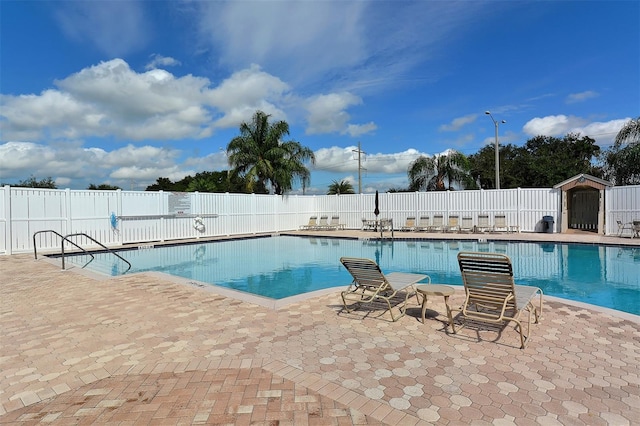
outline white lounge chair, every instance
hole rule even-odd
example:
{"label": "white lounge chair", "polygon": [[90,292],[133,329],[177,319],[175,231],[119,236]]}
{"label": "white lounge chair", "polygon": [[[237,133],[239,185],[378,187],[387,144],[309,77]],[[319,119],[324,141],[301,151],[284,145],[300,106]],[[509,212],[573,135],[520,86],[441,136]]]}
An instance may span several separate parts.
{"label": "white lounge chair", "polygon": [[416,231],[425,231],[429,229],[431,225],[430,224],[430,217],[427,215],[422,215],[421,217],[420,215],[418,222],[416,226]]}
{"label": "white lounge chair", "polygon": [[498,214],[500,215],[495,215],[494,231],[503,231],[508,233],[513,232],[520,232],[520,225],[512,225],[507,222],[506,215],[502,214]]}
{"label": "white lounge chair", "polygon": [[334,229],[329,225],[328,221],[328,217],[327,215],[324,215],[320,216],[320,219],[316,228],[314,229],[321,230],[329,230]]}
{"label": "white lounge chair", "polygon": [[[535,323],[539,322],[542,312],[543,298],[542,291],[539,287],[515,285],[512,265],[509,256],[495,253],[461,252],[457,255],[466,295],[463,306],[459,309],[464,319],[496,324],[515,322],[520,335],[521,348],[524,348],[530,336],[531,330],[532,314],[535,318]],[[525,310],[528,311],[528,327],[525,335],[520,317]],[[451,324],[455,334],[455,326]]]}
{"label": "white lounge chair", "polygon": [[[375,305],[380,304],[390,312],[391,318],[394,322],[405,315],[407,302],[411,296],[415,296],[417,304],[420,302],[414,285],[418,282],[428,278],[428,282],[431,281],[428,275],[394,272],[387,275],[383,274],[377,263],[370,259],[343,257],[339,260],[351,275],[353,280],[346,290],[341,292],[344,309],[348,312],[352,311],[351,306],[358,307],[363,304]],[[394,316],[392,303],[398,305],[400,312],[399,316]]]}
{"label": "white lounge chair", "polygon": [[461,222],[461,224],[459,228],[459,232],[466,232],[468,233],[473,231],[473,217],[463,216]]}
{"label": "white lounge chair", "polygon": [[478,214],[478,223],[475,229],[477,233],[478,232],[482,232],[491,231],[493,230],[493,228],[490,224],[489,219],[489,215],[484,214],[480,214],[479,216]]}
{"label": "white lounge chair", "polygon": [[409,216],[411,217],[407,217],[404,227],[403,225],[400,230],[403,231],[414,231],[416,227],[416,220],[415,216]]}
{"label": "white lounge chair", "polygon": [[344,230],[345,226],[343,223],[340,223],[340,219],[339,216],[332,216],[330,221],[329,226],[337,230]]}
{"label": "white lounge chair", "polygon": [[311,230],[316,228],[317,226],[317,216],[311,216],[308,223],[304,225],[301,225],[299,229],[302,230]]}
{"label": "white lounge chair", "polygon": [[438,214],[433,216],[433,222],[429,229],[430,232],[438,231],[442,231],[444,226],[443,218],[443,214]]}
{"label": "white lounge chair", "polygon": [[502,214],[498,214],[500,215],[495,215],[494,222],[493,231],[496,232],[508,232],[509,230],[508,226],[507,225],[506,215]]}
{"label": "white lounge chair", "polygon": [[449,215],[448,219],[448,223],[446,227],[445,226],[443,232],[454,232],[459,230],[459,216],[457,215]]}

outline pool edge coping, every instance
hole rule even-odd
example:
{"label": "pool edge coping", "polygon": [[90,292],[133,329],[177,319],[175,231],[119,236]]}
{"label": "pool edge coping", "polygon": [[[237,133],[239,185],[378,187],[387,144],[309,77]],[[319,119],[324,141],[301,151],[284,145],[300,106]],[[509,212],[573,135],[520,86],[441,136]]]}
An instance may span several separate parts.
{"label": "pool edge coping", "polygon": [[[338,293],[346,288],[346,286],[329,287],[280,299],[273,299],[196,280],[175,276],[164,272],[152,271],[140,272],[117,276],[108,276],[73,266],[75,267],[60,272],[76,273],[100,281],[106,281],[128,276],[146,275],[158,278],[169,282],[200,289],[222,296],[271,309],[277,310],[321,296],[332,293]],[[630,313],[614,309],[544,294],[544,300],[552,301],[607,314],[625,320],[640,324],[640,316]],[[45,256],[37,260],[43,260],[55,266],[60,266],[59,258],[51,258]],[[453,285],[457,292],[463,291],[463,287]]]}

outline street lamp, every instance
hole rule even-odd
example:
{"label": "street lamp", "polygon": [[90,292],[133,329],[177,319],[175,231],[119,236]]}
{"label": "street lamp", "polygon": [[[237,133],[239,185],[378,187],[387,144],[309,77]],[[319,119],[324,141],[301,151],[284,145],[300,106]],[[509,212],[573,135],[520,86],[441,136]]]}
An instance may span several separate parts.
{"label": "street lamp", "polygon": [[[494,124],[495,128],[495,175],[496,189],[500,189],[499,161],[499,148],[498,133],[499,123],[492,116],[490,111],[485,111],[485,115],[489,115]],[[502,119],[501,123],[506,123],[506,121]]]}

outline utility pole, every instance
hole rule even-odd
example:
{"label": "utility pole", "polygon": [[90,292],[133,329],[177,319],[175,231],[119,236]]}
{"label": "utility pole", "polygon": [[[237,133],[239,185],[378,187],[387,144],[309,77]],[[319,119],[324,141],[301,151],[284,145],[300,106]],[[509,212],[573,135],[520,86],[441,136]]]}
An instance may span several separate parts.
{"label": "utility pole", "polygon": [[367,154],[361,150],[361,142],[358,142],[358,149],[352,151],[358,153],[358,193],[362,194],[362,172],[363,168],[361,165],[361,154]]}
{"label": "utility pole", "polygon": [[[495,185],[496,189],[500,190],[500,184],[499,161],[499,145],[498,134],[499,122],[494,119],[490,111],[485,111],[485,115],[489,115],[494,124],[495,128]],[[502,119],[501,123],[506,123],[506,121]]]}

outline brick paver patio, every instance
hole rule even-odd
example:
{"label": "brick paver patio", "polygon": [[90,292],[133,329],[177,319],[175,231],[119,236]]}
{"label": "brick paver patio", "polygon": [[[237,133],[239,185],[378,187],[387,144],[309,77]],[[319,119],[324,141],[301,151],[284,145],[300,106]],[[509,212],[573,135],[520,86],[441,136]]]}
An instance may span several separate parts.
{"label": "brick paver patio", "polygon": [[[499,331],[469,326],[454,336],[448,332],[441,298],[430,298],[427,324],[421,324],[419,306],[412,307],[404,318],[391,324],[387,314],[377,318],[364,311],[342,312],[337,289],[275,309],[226,296],[160,274],[140,274],[100,280],[88,274],[66,271],[46,260],[35,261],[31,255],[0,256],[0,344],[0,424],[225,424],[242,425],[457,424],[636,425],[640,416],[640,317],[546,297],[542,323],[535,326],[528,348],[519,350],[519,337],[511,326]],[[452,302],[459,305],[463,294],[455,293]]]}

